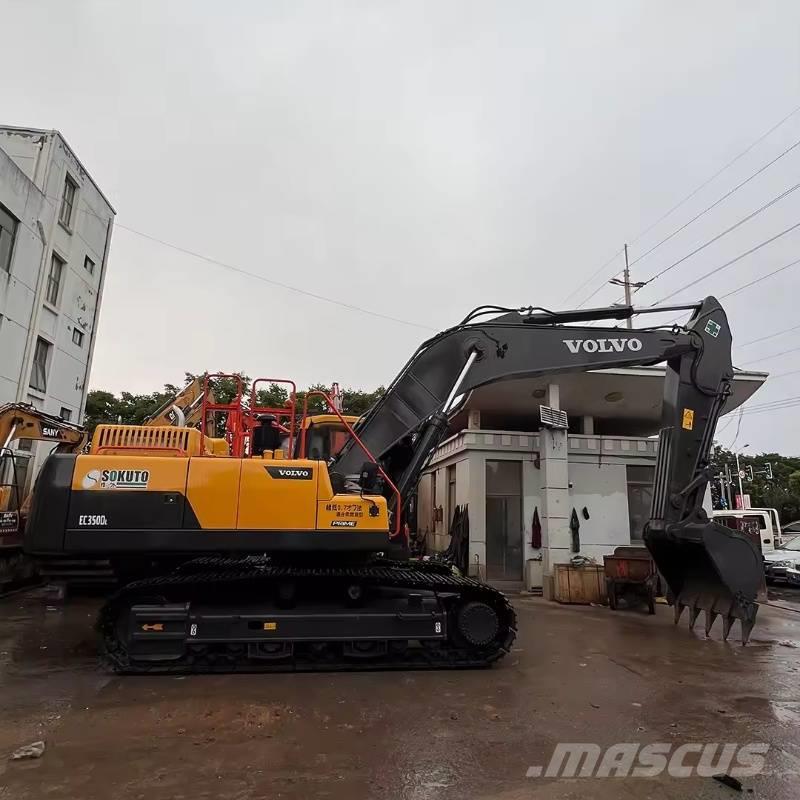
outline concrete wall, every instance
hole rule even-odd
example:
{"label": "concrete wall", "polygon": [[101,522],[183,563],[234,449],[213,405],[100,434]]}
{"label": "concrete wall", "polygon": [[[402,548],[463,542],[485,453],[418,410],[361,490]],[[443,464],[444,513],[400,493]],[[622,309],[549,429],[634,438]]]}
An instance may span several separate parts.
{"label": "concrete wall", "polygon": [[13,160],[0,149],[0,202],[18,221],[9,272],[0,269],[0,374],[0,403],[14,402],[17,398],[18,387],[22,378],[23,359],[28,333],[31,323],[44,245],[38,231],[37,222],[42,216],[46,204],[42,192],[36,188]]}
{"label": "concrete wall", "polygon": [[[437,503],[444,506],[448,519],[446,466],[457,463],[457,503],[468,502],[470,507],[470,572],[484,578],[486,561],[485,480],[486,460],[509,460],[522,462],[522,523],[523,557],[525,562],[535,562],[533,573],[546,567],[546,530],[544,497],[547,486],[547,460],[542,458],[543,437],[539,434],[501,431],[465,430],[448,439],[437,451],[421,483],[418,521],[421,528],[430,527],[429,544],[441,549],[449,543],[443,523],[432,527],[432,483],[437,480]],[[656,456],[656,440],[636,437],[604,437],[592,435],[569,435],[563,444],[567,451],[564,491],[559,491],[560,505],[564,506],[558,512],[559,531],[568,538],[556,545],[557,554],[567,560],[572,556],[568,523],[573,507],[578,514],[580,525],[580,554],[594,558],[599,562],[617,546],[630,544],[627,484],[627,465],[654,466]],[[535,550],[531,545],[532,523],[534,509],[538,509],[543,528],[543,547]],[[583,507],[588,509],[589,519],[583,519]]]}
{"label": "concrete wall", "polygon": [[[94,335],[101,301],[114,215],[113,209],[58,132],[0,127],[0,202],[19,220],[10,273],[0,272],[0,313],[5,317],[0,325],[0,402],[24,401],[58,416],[65,409],[76,423],[82,421],[94,346]],[[51,344],[46,390],[41,392],[29,386],[36,343],[39,337]],[[58,299],[54,305],[46,297],[47,277],[54,252],[64,261]],[[68,175],[77,186],[71,220],[68,228],[58,220],[65,181]],[[40,444],[35,450],[34,472],[50,448]],[[73,340],[75,329],[84,336],[79,346]],[[86,268],[87,257],[95,264],[92,273]]]}
{"label": "concrete wall", "polygon": [[[418,489],[418,504],[417,523],[419,531],[425,534],[429,551],[442,551],[448,547],[450,540],[448,526],[454,510],[449,507],[448,468],[455,466],[456,484],[455,505],[463,505],[470,502],[470,488],[471,470],[469,457],[463,455],[459,458],[454,458],[440,464],[428,471],[421,477]],[[434,483],[436,487],[435,493],[436,505],[442,507],[442,520],[434,520]],[[472,525],[472,514],[469,521]]]}
{"label": "concrete wall", "polygon": [[[585,463],[569,463],[569,470],[571,511],[575,507],[580,524],[579,534],[581,555],[594,557],[601,563],[603,554],[610,554],[616,546],[630,544],[626,465],[622,463],[589,464]],[[589,514],[590,520],[583,519],[582,510],[585,506]]]}

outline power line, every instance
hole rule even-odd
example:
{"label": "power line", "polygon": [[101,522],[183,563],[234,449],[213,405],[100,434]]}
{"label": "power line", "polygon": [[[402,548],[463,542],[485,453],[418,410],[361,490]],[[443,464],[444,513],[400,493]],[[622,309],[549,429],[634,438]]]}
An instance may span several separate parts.
{"label": "power line", "polygon": [[[649,226],[643,230],[632,239],[628,241],[630,245],[634,244],[684,204],[712,182],[720,175],[786,122],[800,110],[799,105],[785,116],[709,177]],[[564,298],[563,303],[576,294],[595,278],[616,258],[623,253],[622,247],[613,254],[610,258],[587,279],[568,295]],[[595,292],[587,300],[594,296]]]}
{"label": "power line", "polygon": [[[738,228],[795,191],[800,187],[799,182],[738,221],[729,227],[668,266],[662,269],[650,278],[643,282],[643,286],[646,286],[717,241]],[[800,139],[797,144],[800,145]]]}
{"label": "power line", "polygon": [[735,418],[736,417],[729,417],[720,428],[719,425],[715,430],[715,436],[719,436],[723,431],[727,429]]}
{"label": "power line", "polygon": [[800,395],[796,396],[786,397],[753,405],[747,404],[743,404],[743,408],[750,411],[759,409],[763,409],[787,402],[800,400]]}
{"label": "power line", "polygon": [[634,243],[655,227],[691,198],[712,182],[716,178],[750,151],[757,145],[786,122],[800,110],[800,106],[798,106],[758,138],[706,180],[663,215],[637,236],[631,243]]}
{"label": "power line", "polygon": [[752,180],[793,150],[800,146],[800,139],[788,148],[737,185],[709,206],[674,231],[632,262],[630,262],[632,267],[694,222],[719,205]]}
{"label": "power line", "polygon": [[696,279],[654,302],[649,305],[655,306],[664,301],[673,297],[680,292],[697,284],[711,276],[729,267],[762,248],[800,227],[800,221],[786,229],[753,247],[732,259],[704,274]]}
{"label": "power line", "polygon": [[780,405],[768,408],[750,410],[746,408],[743,413],[750,416],[768,413],[773,413],[800,407],[800,399]]}
{"label": "power line", "polygon": [[797,259],[767,274],[740,286],[735,289],[720,296],[721,299],[731,296],[766,280],[782,272],[795,266],[800,263],[800,259]]}
{"label": "power line", "polygon": [[[341,307],[371,316],[409,326],[432,331],[438,330],[429,326],[384,314],[291,285],[245,269],[236,265],[230,264],[166,241],[115,221],[114,226],[166,247],[201,260],[274,286]],[[59,199],[46,195],[42,195],[55,209],[55,203]],[[104,221],[97,213],[88,208],[77,210],[88,213]]]}
{"label": "power line", "polygon": [[238,266],[224,262],[163,240],[121,224],[116,226],[143,238],[206,262],[246,276],[274,286],[354,311],[386,320],[409,326],[421,328],[428,330],[437,330],[428,326],[391,316],[306,290],[250,271]]}
{"label": "power line", "polygon": [[[601,273],[618,257],[623,254],[623,248],[621,248],[594,272],[582,283],[562,300],[562,303],[566,303],[569,299],[579,292],[592,281],[595,277]],[[596,292],[590,296],[591,298]]]}
{"label": "power line", "polygon": [[740,363],[740,366],[753,363],[757,361],[764,361],[768,360],[800,350],[800,346],[797,346],[790,349],[764,356],[754,359]]}
{"label": "power line", "polygon": [[[800,259],[797,259],[781,267],[742,285],[726,293],[719,295],[717,299],[724,299],[762,282],[784,271],[794,267],[800,264]],[[678,315],[667,322],[665,325],[671,325],[681,319],[683,315]],[[764,337],[764,339],[771,338],[794,328]],[[751,344],[754,342],[749,342],[745,344]]]}
{"label": "power line", "polygon": [[791,375],[800,373],[800,369],[795,369],[788,371],[769,376],[769,380],[772,381]]}
{"label": "power line", "polygon": [[791,409],[800,406],[800,396],[793,396],[754,406],[750,406],[746,404],[742,405],[739,409],[738,415],[728,420],[724,426],[714,432],[717,436],[730,425],[735,418],[737,421],[737,429],[734,438],[726,449],[731,449],[737,440],[740,433],[742,419],[744,415],[754,415]]}
{"label": "power line", "polygon": [[[577,308],[582,308],[585,303],[586,303],[602,290],[607,285],[608,281],[606,281],[597,288],[580,302],[577,306]],[[624,270],[622,270],[611,276],[610,281],[617,277],[621,274],[623,274]]]}
{"label": "power line", "polygon": [[738,439],[740,433],[741,425],[744,409],[743,405],[739,411],[737,427],[735,435],[733,439],[726,449],[730,450]]}
{"label": "power line", "polygon": [[[800,325],[795,325],[795,326],[785,329],[776,332],[753,340],[750,340],[741,344],[737,345],[737,347],[744,347],[771,339],[784,334],[790,332],[800,329]],[[800,263],[800,260],[798,260],[793,264]]]}

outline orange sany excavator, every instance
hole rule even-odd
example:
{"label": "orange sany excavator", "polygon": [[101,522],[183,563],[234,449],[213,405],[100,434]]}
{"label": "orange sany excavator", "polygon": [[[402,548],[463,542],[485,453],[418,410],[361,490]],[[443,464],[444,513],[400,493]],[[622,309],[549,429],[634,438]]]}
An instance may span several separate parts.
{"label": "orange sany excavator", "polygon": [[[294,414],[272,413],[252,400],[246,414],[240,404],[202,401],[201,419],[211,412],[225,416],[223,453],[198,430],[184,427],[98,426],[87,455],[53,454],[43,466],[26,533],[25,550],[39,558],[55,560],[80,554],[118,558],[192,559],[173,570],[125,585],[105,603],[98,621],[104,654],[113,669],[127,673],[245,670],[480,667],[491,664],[510,651],[516,635],[516,616],[508,599],[497,589],[433,563],[408,561],[402,522],[403,509],[432,453],[444,440],[452,413],[471,390],[501,380],[667,362],[652,508],[644,540],[667,586],[677,617],[688,607],[691,624],[705,610],[707,632],[721,617],[725,639],[738,619],[746,642],[754,625],[764,579],[760,552],[746,536],[715,523],[703,510],[714,430],[732,389],[731,334],[725,312],[714,297],[672,307],[636,309],[628,306],[560,311],[483,306],[419,346],[372,409],[352,426],[330,400],[329,409],[349,435],[334,455],[312,450],[306,393],[297,448],[284,448],[279,423],[293,436]],[[690,311],[690,318],[684,325],[647,325],[638,328],[594,327],[580,324],[664,312]]]}
{"label": "orange sany excavator", "polygon": [[14,403],[0,406],[0,587],[26,579],[33,574],[32,563],[22,556],[22,535],[32,493],[27,490],[27,456],[23,467],[23,458],[19,451],[12,448],[12,444],[21,440],[41,441],[55,445],[54,453],[78,453],[88,440],[83,428],[54,415],[45,413],[28,404]]}

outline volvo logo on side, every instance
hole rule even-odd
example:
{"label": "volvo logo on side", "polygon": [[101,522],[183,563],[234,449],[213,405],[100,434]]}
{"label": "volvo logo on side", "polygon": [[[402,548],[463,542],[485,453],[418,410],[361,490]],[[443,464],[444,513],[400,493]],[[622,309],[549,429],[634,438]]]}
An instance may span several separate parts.
{"label": "volvo logo on side", "polygon": [[292,467],[287,467],[267,466],[266,471],[271,477],[277,479],[300,480],[312,480],[313,472],[312,468]]}
{"label": "volvo logo on side", "polygon": [[577,354],[582,350],[587,353],[622,353],[628,350],[632,352],[638,352],[642,350],[643,344],[641,340],[637,338],[599,338],[597,339],[568,339],[562,340],[572,354]]}

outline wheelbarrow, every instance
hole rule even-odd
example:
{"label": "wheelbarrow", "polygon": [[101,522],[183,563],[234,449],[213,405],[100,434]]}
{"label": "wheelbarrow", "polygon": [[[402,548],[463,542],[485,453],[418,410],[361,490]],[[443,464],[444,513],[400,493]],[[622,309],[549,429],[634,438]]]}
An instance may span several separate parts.
{"label": "wheelbarrow", "polygon": [[620,546],[615,549],[613,555],[604,556],[604,568],[607,594],[610,608],[616,611],[619,597],[625,596],[627,602],[636,597],[647,604],[649,614],[655,614],[655,601],[658,583],[658,572],[648,550],[642,547]]}

